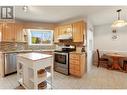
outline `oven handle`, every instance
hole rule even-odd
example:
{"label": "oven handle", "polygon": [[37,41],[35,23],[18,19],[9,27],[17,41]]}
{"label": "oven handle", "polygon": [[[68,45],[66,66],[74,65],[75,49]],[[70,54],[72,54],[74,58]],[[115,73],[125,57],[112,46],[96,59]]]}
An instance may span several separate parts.
{"label": "oven handle", "polygon": [[64,55],[68,55],[68,53],[62,53],[54,52],[54,54],[59,54]]}

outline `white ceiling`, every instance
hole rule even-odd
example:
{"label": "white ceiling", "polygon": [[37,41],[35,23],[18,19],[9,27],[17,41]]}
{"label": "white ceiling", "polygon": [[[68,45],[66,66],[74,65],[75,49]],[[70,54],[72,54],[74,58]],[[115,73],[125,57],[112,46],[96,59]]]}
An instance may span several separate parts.
{"label": "white ceiling", "polygon": [[15,9],[15,13],[16,19],[26,21],[34,21],[41,22],[58,23],[63,22],[63,21],[78,17],[83,17],[83,18],[87,17],[93,24],[94,25],[99,25],[103,24],[112,23],[113,20],[117,19],[117,15],[116,10],[118,9],[122,9],[121,15],[121,19],[122,18],[127,20],[127,5],[126,7],[124,6],[69,6],[71,7],[67,6],[56,6],[58,7],[51,6],[53,7],[49,6],[29,6],[28,12],[25,13],[22,6],[16,6]]}

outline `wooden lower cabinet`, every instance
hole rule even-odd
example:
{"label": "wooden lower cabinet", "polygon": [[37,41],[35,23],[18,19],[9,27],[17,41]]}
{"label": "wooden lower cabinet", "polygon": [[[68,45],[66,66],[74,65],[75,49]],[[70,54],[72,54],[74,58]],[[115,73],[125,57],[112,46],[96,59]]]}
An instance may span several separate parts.
{"label": "wooden lower cabinet", "polygon": [[70,53],[69,58],[69,70],[70,74],[78,77],[82,77],[84,74],[86,70],[85,67],[86,69],[85,57],[85,53],[72,53],[74,52]]}
{"label": "wooden lower cabinet", "polygon": [[0,77],[4,77],[4,55],[1,51],[0,54]]}

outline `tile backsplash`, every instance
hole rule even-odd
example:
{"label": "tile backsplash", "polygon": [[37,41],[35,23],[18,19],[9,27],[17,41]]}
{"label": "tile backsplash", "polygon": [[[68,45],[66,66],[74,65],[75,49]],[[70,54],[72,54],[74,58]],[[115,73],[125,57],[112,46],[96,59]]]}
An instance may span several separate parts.
{"label": "tile backsplash", "polygon": [[36,46],[29,46],[28,43],[18,42],[0,42],[0,50],[3,51],[10,51],[23,50],[38,50],[45,49],[46,50],[55,49],[55,45],[47,46],[38,46],[40,45]]}
{"label": "tile backsplash", "polygon": [[27,49],[27,43],[19,42],[0,42],[0,50],[3,51],[9,51],[22,50]]}
{"label": "tile backsplash", "polygon": [[[55,44],[51,45],[35,45],[37,46],[33,45],[28,45],[28,43],[24,42],[0,42],[0,51],[9,51],[24,50],[52,50],[56,48],[56,46]],[[75,45],[77,48],[77,50],[81,51],[81,49],[83,45],[82,43],[73,43],[71,42],[72,43],[68,42],[65,43],[61,42],[58,44],[57,45]]]}
{"label": "tile backsplash", "polygon": [[83,46],[83,42],[74,42],[71,40],[62,40],[58,43],[56,44],[61,45],[74,45],[78,47],[82,47]]}
{"label": "tile backsplash", "polygon": [[44,44],[44,46],[40,45],[36,45],[36,46],[33,45],[29,46],[29,44],[27,49],[28,49],[32,50],[30,49],[35,50],[48,50],[55,49],[56,46],[54,45],[49,45],[45,46]]}

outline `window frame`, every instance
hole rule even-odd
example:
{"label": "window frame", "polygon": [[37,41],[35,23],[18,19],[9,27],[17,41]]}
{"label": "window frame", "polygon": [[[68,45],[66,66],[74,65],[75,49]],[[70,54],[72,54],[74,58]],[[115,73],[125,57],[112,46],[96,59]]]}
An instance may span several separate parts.
{"label": "window frame", "polygon": [[[53,30],[43,29],[28,29],[28,45],[33,46],[48,46],[53,45],[53,33],[54,31]],[[44,30],[44,32],[48,31],[46,32],[50,31],[51,33],[51,43],[49,44],[32,44],[31,37],[32,39],[31,33],[32,31],[43,32]]]}

